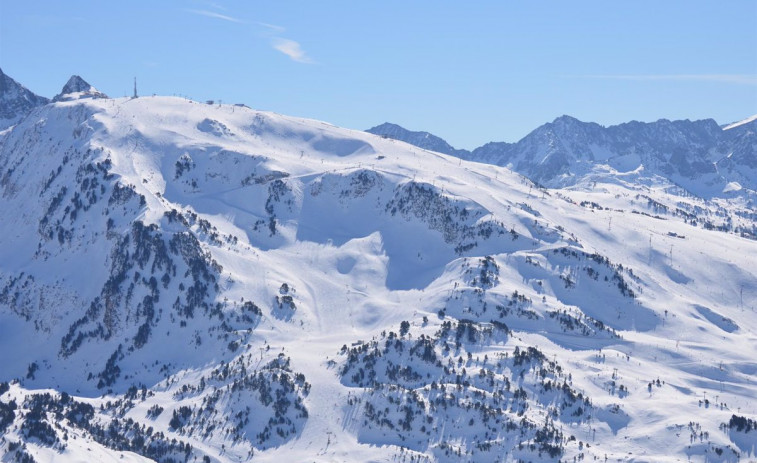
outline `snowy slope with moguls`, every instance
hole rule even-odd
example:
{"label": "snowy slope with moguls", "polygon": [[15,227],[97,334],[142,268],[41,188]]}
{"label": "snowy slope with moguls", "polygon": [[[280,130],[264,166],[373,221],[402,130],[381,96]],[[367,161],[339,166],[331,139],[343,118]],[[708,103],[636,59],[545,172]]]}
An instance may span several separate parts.
{"label": "snowy slope with moguls", "polygon": [[755,212],[743,201],[706,201],[655,183],[601,183],[590,189],[544,189],[506,168],[470,162],[381,137],[324,123],[229,105],[209,105],[171,97],[109,98],[78,81],[56,101],[33,110],[0,138],[0,204],[5,214],[0,237],[0,454],[10,461],[579,461],[747,461],[757,457],[757,349]]}

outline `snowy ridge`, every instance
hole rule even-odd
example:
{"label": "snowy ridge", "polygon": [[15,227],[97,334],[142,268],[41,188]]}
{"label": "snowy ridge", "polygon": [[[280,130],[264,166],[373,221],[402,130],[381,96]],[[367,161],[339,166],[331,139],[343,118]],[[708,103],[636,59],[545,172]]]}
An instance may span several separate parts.
{"label": "snowy ridge", "polygon": [[755,458],[757,386],[754,382],[757,278],[757,215],[745,197],[700,199],[661,180],[610,182],[597,178],[590,188],[544,189],[506,168],[469,162],[390,139],[319,122],[227,105],[206,105],[178,98],[152,97],[131,99],[91,98],[57,102],[33,111],[0,141],[0,201],[9,218],[0,236],[0,348],[15,355],[0,358],[0,411],[0,452],[18,459],[27,453],[37,461],[97,460],[212,461],[556,461],[560,460],[731,461]]}
{"label": "snowy ridge", "polygon": [[749,117],[740,121],[727,125],[722,128],[724,131],[728,130],[747,124],[756,120],[757,120],[757,115],[756,115]]}
{"label": "snowy ridge", "polygon": [[444,140],[428,132],[420,132],[410,131],[398,125],[390,123],[384,123],[366,130],[366,132],[385,137],[403,141],[419,147],[425,149],[464,158],[470,155],[469,151],[461,149],[456,149],[450,145]]}

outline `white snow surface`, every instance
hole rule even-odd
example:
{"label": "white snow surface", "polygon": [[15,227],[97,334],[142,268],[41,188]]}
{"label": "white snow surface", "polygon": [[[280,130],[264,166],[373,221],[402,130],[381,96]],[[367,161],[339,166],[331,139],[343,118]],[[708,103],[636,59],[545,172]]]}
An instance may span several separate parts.
{"label": "white snow surface", "polygon": [[[735,415],[757,420],[757,211],[743,199],[696,199],[663,180],[637,184],[633,178],[580,183],[568,189],[542,189],[506,168],[471,162],[322,122],[227,105],[209,105],[172,97],[67,100],[38,108],[0,138],[0,202],[6,218],[0,225],[0,381],[12,381],[0,400],[19,404],[13,423],[0,433],[0,460],[12,459],[17,441],[38,461],[166,461],[120,448],[49,410],[46,416],[60,442],[50,445],[23,433],[34,396],[64,393],[94,407],[93,423],[130,420],[192,446],[186,461],[418,461],[740,461],[757,460],[757,429],[747,434],[724,426]],[[291,403],[280,416],[257,389],[238,386],[250,372]],[[561,431],[559,456],[540,449],[524,423]],[[372,386],[352,378],[373,348],[381,349]],[[464,334],[468,322],[491,334],[440,342],[445,321]],[[533,347],[544,355],[532,368],[515,367],[515,352]],[[438,366],[408,352],[426,339],[433,339]],[[193,236],[197,243],[170,250],[176,236]],[[170,422],[186,406],[192,414],[180,428]],[[559,408],[565,397],[578,392],[588,400]],[[418,372],[392,379],[392,364]],[[506,382],[523,389],[522,400],[503,390]],[[166,247],[173,264],[158,263],[160,246]],[[501,406],[487,423],[483,407]],[[545,379],[567,392],[544,390]],[[387,409],[384,423],[370,411]],[[349,364],[351,348],[362,363]],[[147,340],[135,341],[147,324]],[[268,423],[271,436],[258,438]],[[507,420],[524,427],[508,430]],[[192,300],[190,288],[203,290]]]}
{"label": "white snow surface", "polygon": [[747,124],[756,120],[757,120],[757,114],[737,122],[727,125],[723,128],[723,130],[727,130],[731,129]]}

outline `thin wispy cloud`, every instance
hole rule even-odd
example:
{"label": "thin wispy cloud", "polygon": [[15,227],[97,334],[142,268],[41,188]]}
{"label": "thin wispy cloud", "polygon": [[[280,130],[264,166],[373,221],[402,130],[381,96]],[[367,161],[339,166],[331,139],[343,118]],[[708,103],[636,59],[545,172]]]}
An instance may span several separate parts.
{"label": "thin wispy cloud", "polygon": [[206,10],[189,9],[185,11],[187,11],[194,14],[219,19],[230,22],[239,23],[244,23],[244,21],[234,17],[228,15]]}
{"label": "thin wispy cloud", "polygon": [[224,6],[214,2],[207,2],[207,5],[215,9],[221,10],[224,11],[228,11],[228,9]]}
{"label": "thin wispy cloud", "polygon": [[280,33],[284,32],[285,28],[284,27],[268,23],[262,22],[256,22],[256,24],[265,28],[273,32]]}
{"label": "thin wispy cloud", "polygon": [[586,75],[581,77],[595,79],[621,80],[638,81],[689,81],[712,82],[753,85],[757,85],[757,75],[747,74],[648,74],[644,75]]}
{"label": "thin wispy cloud", "polygon": [[281,26],[269,23],[258,21],[245,21],[226,13],[227,10],[218,4],[207,4],[215,9],[221,10],[225,13],[203,9],[186,9],[185,11],[193,14],[235,23],[252,25],[262,29],[257,32],[261,36],[267,38],[272,48],[282,53],[294,61],[301,63],[310,64],[315,63],[302,48],[299,42],[290,39],[279,37],[286,29]]}
{"label": "thin wispy cloud", "polygon": [[307,55],[299,43],[293,40],[281,38],[274,38],[272,42],[274,49],[286,55],[291,59],[297,62],[311,64],[315,62],[309,57]]}

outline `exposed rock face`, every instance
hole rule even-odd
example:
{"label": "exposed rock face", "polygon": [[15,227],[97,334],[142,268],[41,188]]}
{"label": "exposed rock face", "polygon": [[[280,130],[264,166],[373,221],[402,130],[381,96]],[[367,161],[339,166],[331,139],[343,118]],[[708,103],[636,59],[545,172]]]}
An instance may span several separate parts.
{"label": "exposed rock face", "polygon": [[35,94],[8,76],[0,69],[0,130],[12,125],[35,108],[46,104],[50,101],[46,98]]}
{"label": "exposed rock face", "polygon": [[60,93],[53,98],[53,102],[64,101],[68,101],[85,98],[108,98],[108,96],[101,92],[91,85],[78,75],[72,75],[62,89]]}

